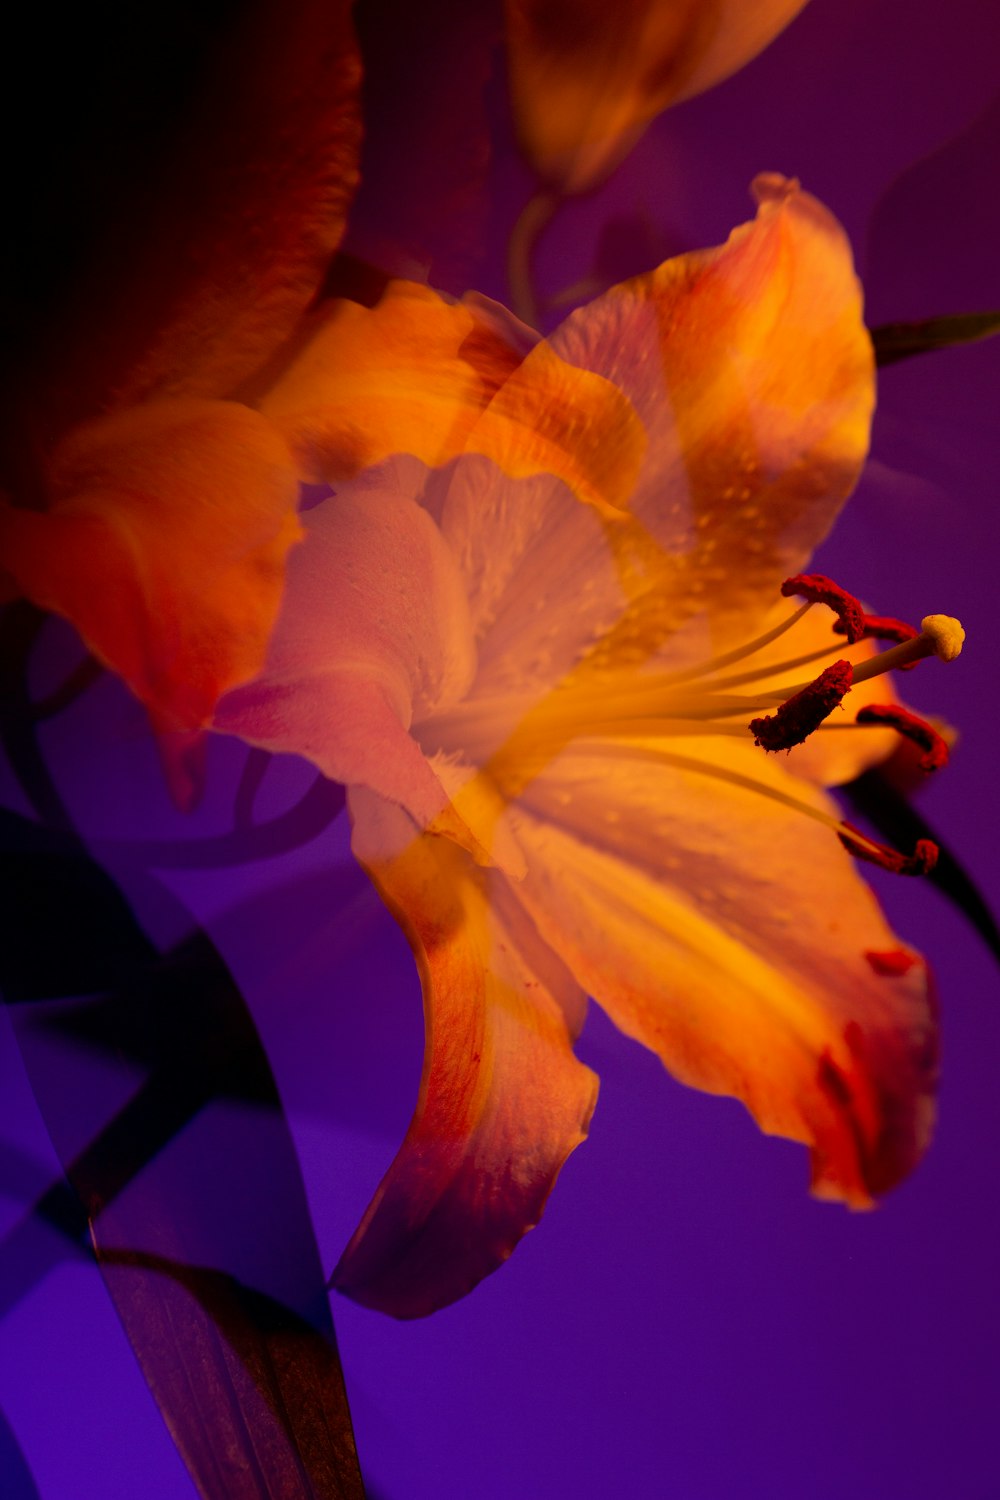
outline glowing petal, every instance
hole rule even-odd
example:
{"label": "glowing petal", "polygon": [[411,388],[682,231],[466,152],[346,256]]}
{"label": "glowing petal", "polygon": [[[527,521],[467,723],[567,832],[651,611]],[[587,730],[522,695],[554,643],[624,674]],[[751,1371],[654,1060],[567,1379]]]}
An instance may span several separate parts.
{"label": "glowing petal", "polygon": [[606,525],[598,511],[581,505],[547,474],[513,483],[484,458],[461,459],[450,474],[441,509],[441,529],[459,563],[468,594],[479,655],[476,693],[510,692],[535,696],[547,690],[578,661],[583,650],[619,622],[628,600],[617,571]]}
{"label": "glowing petal", "polygon": [[465,305],[448,302],[423,284],[391,281],[375,308],[340,298],[320,308],[295,359],[261,403],[261,409],[286,432],[307,481],[335,483],[396,453],[412,453],[431,466],[461,452],[470,427],[520,359],[499,336],[491,337]]}
{"label": "glowing petal", "polygon": [[603,177],[625,155],[654,116],[669,105],[698,94],[738,70],[764,49],[802,8],[806,0],[726,0],[708,5],[702,0],[629,0],[613,6],[602,0],[506,0],[510,76],[515,118],[522,146],[542,177],[564,191],[578,192]]}
{"label": "glowing petal", "polygon": [[[624,395],[645,429],[644,457],[624,514],[598,530],[594,516],[571,504],[559,483],[541,478],[517,485],[481,460],[467,458],[457,465],[441,509],[442,530],[459,559],[473,606],[481,657],[491,692],[520,681],[540,692],[584,654],[602,671],[667,652],[674,668],[748,636],[771,609],[783,578],[800,571],[852,489],[865,457],[874,394],[872,357],[847,242],[837,223],[809,196],[769,179],[759,186],[762,202],[756,221],[737,229],[723,248],[669,260],[654,273],[623,284],[571,316],[548,341],[556,355],[607,377]],[[533,354],[516,372],[526,383]]]}
{"label": "glowing petal", "polygon": [[717,640],[745,632],[747,615],[761,615],[785,577],[801,571],[855,485],[866,455],[874,400],[874,363],[847,238],[831,215],[795,183],[767,175],[753,184],[759,204],[756,220],[735,230],[723,247],[668,260],[657,271],[625,283],[573,314],[550,339],[557,355],[608,377],[629,399],[649,431],[649,445],[631,508],[650,536],[626,535],[618,544],[634,574],[669,596],[675,619],[701,608],[710,611]]}
{"label": "glowing petal", "polygon": [[541,341],[498,390],[467,439],[466,453],[490,457],[505,474],[515,479],[543,473],[562,481],[574,494],[608,517],[615,517],[629,506],[646,446],[646,436],[628,400],[615,384],[560,357],[550,341]]}
{"label": "glowing petal", "polygon": [[205,724],[220,694],[259,671],[282,591],[285,555],[301,533],[296,515],[298,489],[290,455],[280,435],[257,413],[236,404],[187,399],[149,403],[77,429],[54,455],[51,470],[53,507],[45,514],[4,505],[0,510],[0,551],[20,590],[37,604],[69,618],[91,649],[155,712],[162,730],[185,730]]}
{"label": "glowing petal", "polygon": [[260,407],[286,433],[306,479],[335,482],[398,453],[414,455],[430,466],[440,465],[464,452],[487,454],[514,477],[543,471],[561,478],[581,497],[594,503],[624,503],[638,466],[643,436],[626,400],[606,380],[565,363],[542,343],[524,359],[523,329],[513,338],[495,311],[477,300],[451,304],[429,289],[414,283],[392,282],[374,309],[340,299],[322,310],[302,350]]}
{"label": "glowing petal", "polygon": [[596,1098],[597,1078],[573,1057],[571,1042],[583,1018],[583,995],[510,898],[502,878],[479,870],[448,840],[413,835],[407,819],[369,794],[351,793],[355,849],[407,933],[421,969],[425,1000],[426,1056],[416,1112],[405,1141],[335,1272],[334,1284],[357,1301],[404,1318],[421,1316],[457,1299],[503,1262],[538,1218],[564,1160],[584,1138]]}
{"label": "glowing petal", "polygon": [[[860,1207],[899,1181],[916,1163],[930,1135],[936,1067],[936,1035],[926,967],[915,957],[907,971],[887,976],[866,954],[900,950],[874,899],[830,830],[772,802],[705,774],[680,770],[650,742],[629,758],[596,741],[568,752],[526,791],[516,820],[530,872],[517,891],[546,938],[621,1029],[655,1050],[677,1078],[701,1089],[740,1097],[764,1130],[811,1146],[813,1191]],[[683,752],[830,810],[826,799],[741,747],[725,750],[709,740],[684,742]]]}

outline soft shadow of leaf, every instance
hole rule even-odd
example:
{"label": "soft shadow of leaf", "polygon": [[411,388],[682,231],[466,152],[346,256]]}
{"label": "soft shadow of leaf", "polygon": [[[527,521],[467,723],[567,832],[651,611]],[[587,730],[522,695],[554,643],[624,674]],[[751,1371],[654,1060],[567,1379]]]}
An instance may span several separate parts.
{"label": "soft shadow of leaf", "polygon": [[1000,141],[1000,96],[957,137],[912,165],[892,182],[877,204],[871,221],[865,277],[866,305],[881,318],[922,317],[929,312],[948,312],[955,306],[996,307],[1000,286],[995,245],[993,184]]}
{"label": "soft shadow of leaf", "polygon": [[4,1414],[0,1410],[0,1490],[4,1500],[41,1500],[41,1496],[16,1438]]}
{"label": "soft shadow of leaf", "polygon": [[[4,991],[33,1089],[65,1171],[84,1209],[94,1249],[118,1312],[176,1443],[206,1500],[362,1500],[362,1487],[321,1267],[293,1143],[252,1018],[220,955],[202,932],[163,955],[149,941],[119,889],[70,833],[48,831],[13,813],[1,814],[0,838],[8,897],[0,910]],[[37,1209],[78,1245],[85,1225],[52,1191]],[[135,874],[147,897],[173,904],[157,883]]]}

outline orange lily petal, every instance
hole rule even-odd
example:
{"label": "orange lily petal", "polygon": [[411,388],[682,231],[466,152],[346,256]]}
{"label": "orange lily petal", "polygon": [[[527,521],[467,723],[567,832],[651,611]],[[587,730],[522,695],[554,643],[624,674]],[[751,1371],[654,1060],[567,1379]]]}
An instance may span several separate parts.
{"label": "orange lily petal", "polygon": [[629,151],[653,117],[669,105],[702,92],[742,67],[765,48],[802,8],[806,0],[721,0],[708,6],[701,0],[629,0],[611,7],[602,0],[506,0],[510,78],[515,118],[522,147],[544,179],[567,192],[578,192],[600,180]]}
{"label": "orange lily petal", "polygon": [[[698,1088],[741,1098],[764,1130],[809,1144],[814,1192],[861,1207],[899,1181],[918,1160],[930,1134],[936,1066],[935,1019],[926,968],[918,956],[903,950],[831,829],[729,781],[679,767],[664,747],[649,741],[626,754],[595,740],[569,750],[525,791],[513,818],[529,871],[518,892],[544,936],[621,1029],[655,1051],[677,1078]],[[680,748],[707,768],[738,774],[837,816],[827,799],[742,745],[690,740]],[[881,956],[896,952],[901,961],[888,971]]]}
{"label": "orange lily petal", "polygon": [[675,617],[708,609],[719,641],[729,628],[745,638],[747,616],[764,613],[785,576],[801,571],[854,487],[867,453],[874,400],[874,361],[847,237],[834,218],[796,183],[765,175],[753,184],[759,206],[756,220],[735,230],[721,248],[682,256],[609,292],[569,317],[549,341],[560,357],[606,376],[625,393],[648,429],[649,445],[630,509],[650,536],[628,536],[618,545],[631,551],[631,565],[660,590],[669,590]]}
{"label": "orange lily petal", "polygon": [[296,359],[259,405],[287,436],[307,481],[340,481],[397,453],[412,454],[433,468],[464,452],[485,454],[514,476],[545,471],[564,481],[580,497],[598,504],[624,503],[637,469],[643,437],[626,400],[607,380],[563,362],[542,342],[524,358],[522,338],[514,346],[496,313],[475,299],[452,304],[418,283],[392,282],[375,308],[339,300],[321,310]]}
{"label": "orange lily petal", "polygon": [[496,796],[485,784],[463,800],[460,812],[453,804],[454,772],[448,763],[429,761],[410,731],[411,722],[432,704],[456,701],[470,682],[475,663],[467,606],[454,560],[426,512],[411,499],[426,472],[416,461],[401,460],[373,471],[303,515],[303,541],[289,557],[287,586],[262,669],[255,679],[226,694],[216,707],[212,727],[272,752],[300,754],[310,760],[330,779],[371,790],[407,811],[415,827],[451,837],[480,862],[520,871],[520,859],[496,827]]}
{"label": "orange lily petal", "polygon": [[395,453],[412,453],[433,467],[461,452],[471,425],[521,358],[498,334],[492,337],[467,306],[446,300],[418,282],[393,281],[374,308],[340,298],[319,308],[287,370],[260,402],[261,409],[286,433],[308,482],[341,481]]}
{"label": "orange lily petal", "polygon": [[[516,483],[480,458],[466,456],[434,490],[434,510],[462,571],[470,601],[480,663],[472,695],[510,697],[510,728],[528,714],[522,744],[542,725],[553,689],[604,685],[614,673],[647,665],[679,669],[755,637],[771,623],[783,578],[800,571],[836,517],[864,462],[873,400],[873,363],[846,238],[820,204],[791,185],[766,181],[757,220],[737,230],[722,249],[677,258],[580,309],[552,337],[550,346],[567,360],[605,375],[625,394],[647,432],[645,458],[622,515],[575,505],[562,486],[543,475]],[[512,378],[527,377],[532,353]]]}
{"label": "orange lily petal", "polygon": [[154,711],[163,730],[193,729],[206,722],[221,692],[258,671],[282,593],[285,554],[301,533],[296,515],[298,488],[288,449],[279,434],[259,414],[237,404],[188,399],[150,403],[76,429],[52,458],[52,509],[45,513],[0,506],[0,547],[8,570],[25,596],[72,621],[92,651]]}
{"label": "orange lily petal", "polygon": [[461,1297],[506,1259],[525,1232],[535,1225],[566,1156],[584,1139],[596,1098],[597,1078],[573,1057],[571,1042],[583,1017],[583,995],[513,902],[500,875],[475,869],[465,854],[447,840],[414,834],[405,816],[370,794],[351,792],[355,850],[407,933],[421,969],[425,1002],[426,1054],[417,1109],[405,1140],[333,1275],[333,1285],[359,1302],[403,1318],[422,1316]]}

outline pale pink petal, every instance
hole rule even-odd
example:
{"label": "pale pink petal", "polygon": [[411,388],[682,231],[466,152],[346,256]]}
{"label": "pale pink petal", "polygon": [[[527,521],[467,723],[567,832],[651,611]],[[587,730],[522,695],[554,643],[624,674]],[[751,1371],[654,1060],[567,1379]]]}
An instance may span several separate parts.
{"label": "pale pink petal", "polygon": [[303,517],[305,538],[289,559],[288,583],[263,670],[253,682],[226,696],[218,706],[213,727],[267,749],[304,755],[333,780],[370,787],[406,808],[422,829],[448,809],[448,796],[408,731],[413,718],[425,705],[456,700],[468,685],[475,667],[465,598],[454,562],[432,521],[409,495],[420,484],[421,465],[388,466],[319,504]]}

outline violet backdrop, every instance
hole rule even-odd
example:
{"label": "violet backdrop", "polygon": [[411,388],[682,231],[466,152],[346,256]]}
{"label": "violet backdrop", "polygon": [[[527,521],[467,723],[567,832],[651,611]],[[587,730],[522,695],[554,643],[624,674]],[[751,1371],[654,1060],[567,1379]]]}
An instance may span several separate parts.
{"label": "violet backdrop", "polygon": [[[1000,1220],[994,1167],[1000,1131],[1000,1011],[995,962],[966,922],[929,884],[885,878],[877,886],[898,931],[927,952],[939,976],[945,1063],[937,1138],[922,1167],[873,1214],[857,1215],[807,1198],[804,1152],[760,1135],[740,1106],[685,1091],[593,1009],[579,1051],[603,1081],[590,1139],[566,1165],[541,1225],[472,1296],[422,1322],[400,1325],[335,1297],[334,1315],[370,1500],[596,1500],[607,1495],[676,1500],[996,1500],[1000,1495],[1000,1298]],[[814,0],[786,33],[738,77],[660,118],[609,184],[564,209],[539,247],[539,278],[552,291],[589,275],[603,233],[605,273],[619,277],[685,248],[717,243],[749,213],[748,182],[761,169],[796,175],[844,221],[866,285],[869,324],[999,306],[1000,16],[992,0]],[[299,1150],[324,1266],[331,1269],[405,1131],[420,1078],[420,989],[404,939],[350,859],[344,817],[318,838],[284,857],[223,870],[165,870],[163,882],[211,933],[239,982],[265,1042]],[[995,584],[1000,558],[1000,341],[924,357],[883,371],[870,468],[819,565],[881,611],[912,619],[936,610],[960,615],[969,635],[965,656],[949,670],[922,669],[906,685],[918,711],[943,713],[962,733],[950,770],[920,798],[923,814],[998,909]],[[95,1266],[53,1241],[53,1268],[0,1307],[0,1405],[24,1458],[0,1439],[0,1493],[8,1500],[191,1500],[196,1493],[150,1398]],[[190,838],[226,829],[244,749],[212,743],[208,799],[189,820],[171,808],[140,708],[106,678],[45,731],[44,749],[81,829],[119,874],[113,841]],[[1,1233],[60,1172],[5,1017],[0,1017]],[[470,280],[502,298],[505,235],[532,187],[527,169],[501,149],[491,179],[489,246]],[[287,808],[310,778],[291,763],[269,771],[262,808]],[[67,653],[68,632],[51,629],[40,679]],[[9,804],[22,805],[5,772]]]}

